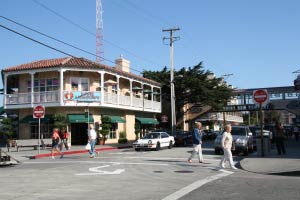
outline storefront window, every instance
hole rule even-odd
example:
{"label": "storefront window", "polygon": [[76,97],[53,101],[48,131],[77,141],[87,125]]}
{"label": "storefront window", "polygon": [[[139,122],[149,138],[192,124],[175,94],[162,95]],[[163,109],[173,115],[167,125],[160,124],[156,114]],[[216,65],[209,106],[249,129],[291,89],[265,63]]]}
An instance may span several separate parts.
{"label": "storefront window", "polygon": [[[52,128],[51,127],[53,126],[48,123],[41,123],[41,133],[40,131],[41,135],[41,139],[44,138],[51,138],[52,134],[51,132]],[[39,125],[34,123],[32,123],[30,128],[31,132],[31,139],[38,139],[39,137]]]}

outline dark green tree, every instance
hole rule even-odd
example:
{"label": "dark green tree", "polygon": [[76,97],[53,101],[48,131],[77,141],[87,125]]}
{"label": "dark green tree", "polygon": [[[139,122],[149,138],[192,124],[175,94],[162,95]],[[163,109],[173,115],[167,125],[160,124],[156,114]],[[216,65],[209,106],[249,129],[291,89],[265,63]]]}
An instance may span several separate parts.
{"label": "dark green tree", "polygon": [[[218,78],[214,77],[212,72],[208,70],[205,71],[201,61],[200,63],[193,67],[184,68],[184,67],[179,70],[174,72],[175,97],[177,118],[182,116],[181,108],[188,103],[196,104],[204,106],[206,105],[211,106],[212,110],[217,110],[221,108],[228,102],[233,95],[232,93],[232,89],[224,82],[223,78]],[[151,79],[157,82],[161,83],[162,89],[162,100],[163,108],[162,113],[170,113],[170,71],[165,67],[160,71],[143,71],[143,77]]]}
{"label": "dark green tree", "polygon": [[3,126],[1,131],[4,137],[8,139],[13,139],[11,138],[16,137],[16,133],[14,129],[14,125],[12,124],[13,120],[10,118],[3,118],[2,122]]}
{"label": "dark green tree", "polygon": [[59,113],[60,114],[55,114],[53,117],[54,124],[54,128],[59,128],[61,131],[64,127],[65,129],[67,125],[67,118],[65,114],[61,114]]}

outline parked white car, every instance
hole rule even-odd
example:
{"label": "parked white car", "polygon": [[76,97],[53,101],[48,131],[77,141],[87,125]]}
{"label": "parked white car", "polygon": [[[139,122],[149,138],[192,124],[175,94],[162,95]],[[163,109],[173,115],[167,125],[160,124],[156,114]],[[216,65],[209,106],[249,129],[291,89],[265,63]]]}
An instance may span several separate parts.
{"label": "parked white car", "polygon": [[154,149],[158,151],[159,150],[164,147],[169,147],[167,148],[171,149],[175,143],[174,137],[169,135],[165,132],[151,132],[147,134],[142,138],[133,143],[133,146],[136,151],[138,151],[141,149]]}

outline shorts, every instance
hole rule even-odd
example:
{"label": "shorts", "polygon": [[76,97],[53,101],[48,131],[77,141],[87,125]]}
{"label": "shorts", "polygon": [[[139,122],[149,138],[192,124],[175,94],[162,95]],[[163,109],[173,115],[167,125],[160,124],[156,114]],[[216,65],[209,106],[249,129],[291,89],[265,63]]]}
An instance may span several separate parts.
{"label": "shorts", "polygon": [[58,148],[59,142],[59,140],[52,140],[52,148]]}

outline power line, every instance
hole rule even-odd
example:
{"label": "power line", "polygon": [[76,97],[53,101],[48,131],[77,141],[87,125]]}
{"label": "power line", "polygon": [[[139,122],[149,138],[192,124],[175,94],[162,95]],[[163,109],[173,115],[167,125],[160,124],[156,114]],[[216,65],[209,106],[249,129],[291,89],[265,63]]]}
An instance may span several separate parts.
{"label": "power line", "polygon": [[29,27],[24,25],[24,24],[19,23],[13,20],[3,16],[0,16],[2,18],[6,20],[16,24],[27,29],[39,34],[56,41],[73,48],[81,51],[91,55],[96,56],[96,54],[94,54],[85,50],[82,49],[70,44],[63,41],[55,38],[46,34]]}
{"label": "power line", "polygon": [[[61,40],[55,38],[46,34],[29,27],[24,25],[25,24],[22,24],[6,17],[2,16],[0,16],[2,18],[18,25],[34,32],[39,34],[56,41],[73,48],[81,51],[86,53],[97,57],[97,55],[88,51],[82,49],[71,44],[65,42]],[[103,58],[106,62],[107,61],[111,63],[115,64],[115,62],[111,60]],[[141,74],[142,72],[133,68],[131,68],[131,70],[135,71]]]}
{"label": "power line", "polygon": [[73,57],[76,57],[70,54],[55,48],[50,46],[51,45],[48,45],[39,41],[29,37],[25,35],[11,29],[7,27],[0,24],[0,28],[1,27],[5,29],[21,36],[30,40],[46,47],[59,52],[66,55]]}
{"label": "power line", "polygon": [[[89,34],[93,36],[96,36],[96,34],[91,32],[85,28],[69,19],[66,17],[57,12],[36,0],[32,0],[32,1],[50,12],[66,21],[76,27]],[[120,47],[112,42],[109,41],[105,39],[102,40],[104,41],[112,46],[113,46],[120,49],[120,50],[124,51],[129,54],[130,54],[135,57],[145,61],[149,63],[155,64],[159,65],[159,64],[152,61],[146,58],[140,56],[124,48]]]}

